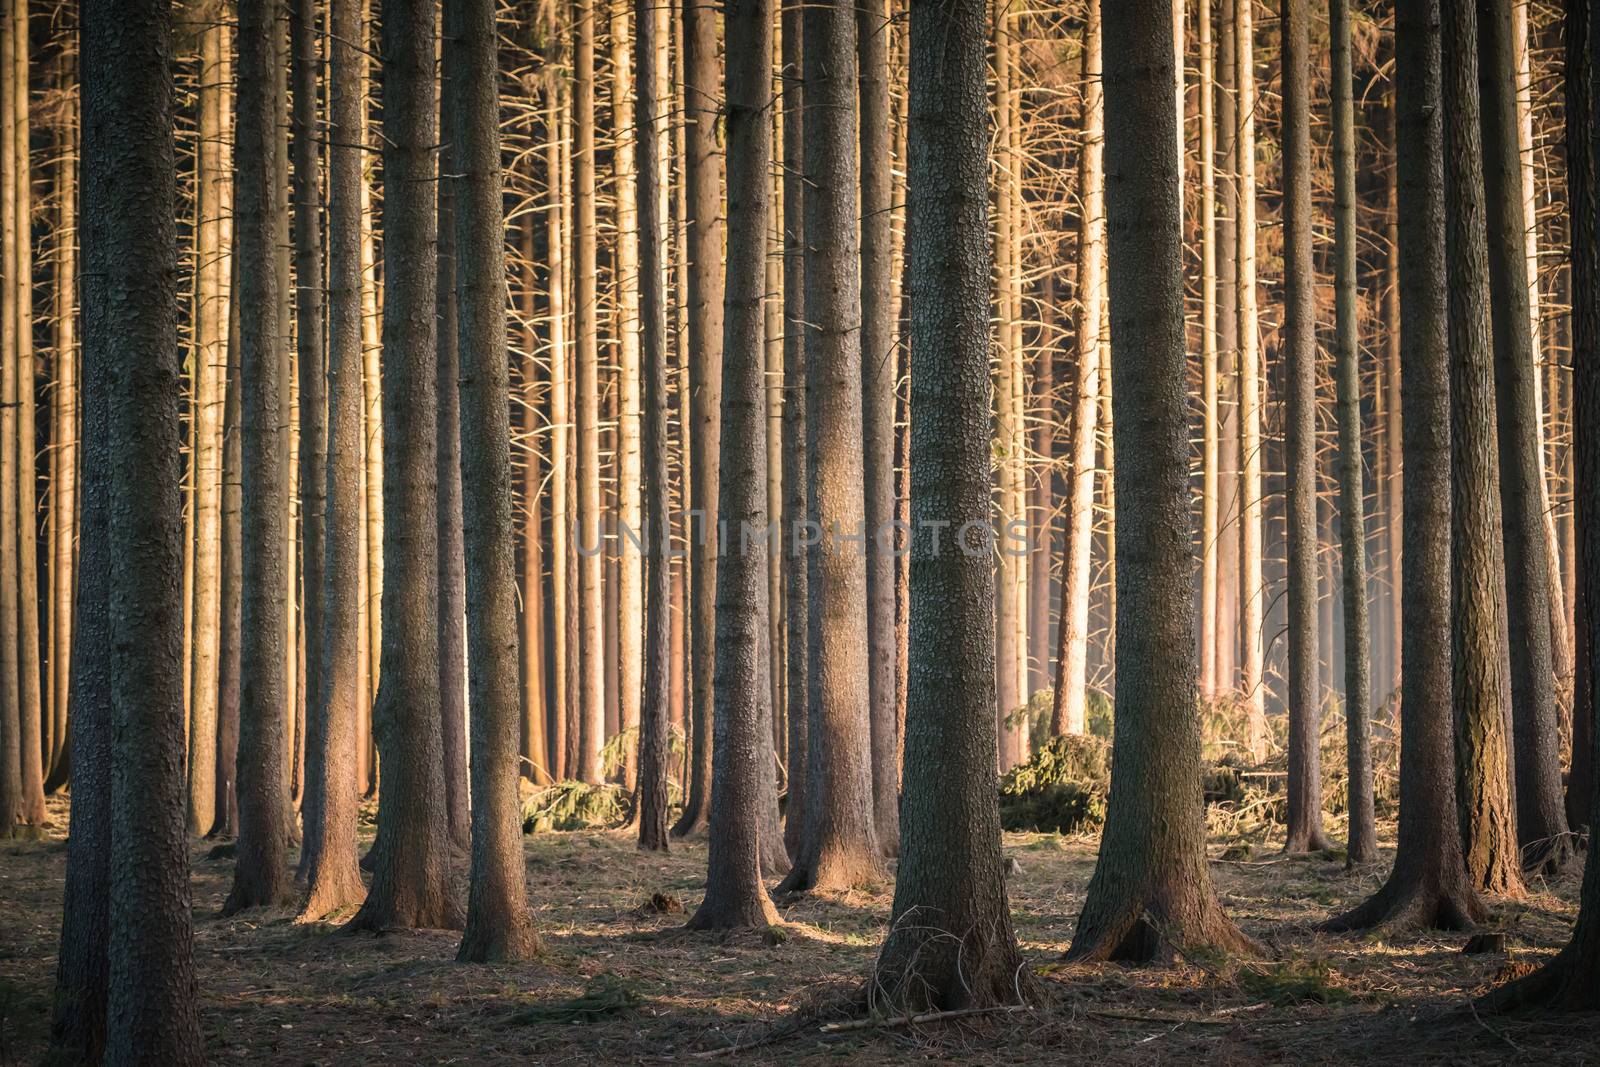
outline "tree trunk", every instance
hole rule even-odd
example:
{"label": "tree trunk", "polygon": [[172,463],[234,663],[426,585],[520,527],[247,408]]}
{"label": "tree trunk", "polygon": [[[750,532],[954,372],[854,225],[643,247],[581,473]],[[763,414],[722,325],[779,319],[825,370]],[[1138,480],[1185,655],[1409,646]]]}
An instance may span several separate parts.
{"label": "tree trunk", "polygon": [[768,627],[768,586],[764,316],[763,302],[771,167],[770,74],[772,19],[770,0],[732,0],[726,7],[727,54],[725,119],[727,135],[728,226],[717,529],[727,531],[717,559],[715,707],[713,769],[706,896],[688,924],[691,929],[766,927],[779,921],[762,881],[763,777],[772,757],[768,719],[771,693],[766,674]]}
{"label": "tree trunk", "polygon": [[988,178],[989,172],[984,0],[959,0],[947,6],[919,4],[912,7],[910,92],[909,194],[912,288],[918,294],[912,314],[913,444],[911,624],[902,846],[890,930],[877,961],[871,1008],[889,1015],[1013,1003],[1020,960],[1007,904],[993,770],[997,742],[992,723],[994,577],[987,553],[967,553],[934,541],[936,523],[987,525],[990,507]]}
{"label": "tree trunk", "polygon": [[562,208],[568,186],[563,148],[565,120],[557,81],[552,77],[546,84],[546,126],[551,132],[546,145],[547,200],[548,300],[550,323],[549,375],[551,443],[550,449],[551,611],[551,774],[558,779],[575,778],[576,769],[567,758],[569,708],[573,697],[567,683],[570,649],[567,642],[567,627],[572,607],[568,599],[569,577],[568,565],[571,527],[567,475],[570,435],[570,390],[567,333],[566,243]]}
{"label": "tree trunk", "polygon": [[448,819],[444,790],[439,686],[436,491],[436,222],[434,148],[438,143],[434,94],[434,8],[430,0],[383,0],[381,21],[384,76],[383,201],[384,205],[383,408],[389,431],[385,435],[383,651],[374,720],[384,780],[370,892],[346,929],[459,928],[463,918],[450,881]]}
{"label": "tree trunk", "polygon": [[1219,421],[1217,299],[1217,222],[1214,63],[1210,0],[1202,0],[1198,12],[1200,156],[1201,180],[1201,387],[1202,433],[1200,629],[1199,695],[1203,703],[1214,703],[1217,694],[1216,655],[1218,610],[1219,484]]}
{"label": "tree trunk", "polygon": [[1356,159],[1349,0],[1329,0],[1331,54],[1334,183],[1336,341],[1335,346],[1340,464],[1339,491],[1345,646],[1344,694],[1348,761],[1347,807],[1349,827],[1346,859],[1348,868],[1371,863],[1377,858],[1370,739],[1370,693],[1365,504],[1363,477],[1361,395],[1357,317],[1357,228]]}
{"label": "tree trunk", "polygon": [[1544,490],[1537,368],[1529,317],[1529,285],[1516,96],[1517,69],[1512,28],[1512,0],[1479,0],[1478,84],[1482,99],[1482,135],[1490,302],[1504,544],[1506,625],[1516,639],[1509,641],[1516,826],[1523,868],[1531,873],[1555,873],[1572,858],[1573,852],[1563,807],[1550,607],[1552,583]]}
{"label": "tree trunk", "polygon": [[864,521],[861,393],[860,296],[855,221],[856,138],[854,122],[856,23],[850,0],[830,0],[806,7],[803,17],[806,132],[804,140],[805,206],[805,316],[807,328],[808,519],[815,524],[809,592],[808,816],[801,848],[781,890],[841,889],[875,879],[881,871],[872,810],[871,742],[866,649],[866,565],[858,545],[844,538],[858,533]]}
{"label": "tree trunk", "polygon": [[891,855],[898,849],[898,740],[896,735],[894,553],[892,522],[894,515],[894,431],[896,368],[895,331],[891,301],[891,233],[892,211],[888,58],[889,32],[887,0],[858,0],[861,262],[861,325],[865,546],[867,574],[867,642],[874,822],[879,844]]}
{"label": "tree trunk", "polygon": [[1307,0],[1282,0],[1281,21],[1283,104],[1280,136],[1283,150],[1285,313],[1283,330],[1288,383],[1286,414],[1288,542],[1288,707],[1289,715],[1286,853],[1321,851],[1331,844],[1322,828],[1320,738],[1322,692],[1319,650],[1319,586],[1316,433],[1316,317],[1312,227],[1308,23]]}
{"label": "tree trunk", "polygon": [[[240,330],[242,314],[239,300],[230,298],[223,425],[219,617],[217,770],[216,775],[216,817],[207,837],[232,838],[237,832],[237,755],[240,728],[242,628],[242,388]],[[236,235],[230,257],[230,294],[240,293],[240,256]]]}
{"label": "tree trunk", "polygon": [[240,5],[238,34],[239,72],[235,214],[238,235],[242,457],[242,518],[240,696],[237,796],[239,835],[234,882],[223,912],[284,903],[291,891],[285,855],[290,837],[286,676],[286,545],[288,453],[282,399],[284,369],[276,248],[284,241],[283,218],[275,208],[273,155],[282,102],[276,93],[279,54],[273,6],[265,0],[250,0]]}
{"label": "tree trunk", "polygon": [[[109,849],[109,924],[66,931],[107,934],[105,1063],[204,1063],[196,1001],[183,790],[182,564],[179,433],[180,361],[177,338],[177,270],[171,10],[166,3],[95,5],[83,10],[84,194],[85,359],[95,403],[91,446],[96,521],[87,528],[90,596],[105,599],[85,610],[86,634],[105,638],[104,645],[83,644],[81,670],[95,679],[84,710],[90,719],[109,711],[109,744],[80,748],[86,786],[97,781],[99,760],[109,753],[109,818],[101,844]],[[242,30],[254,21],[246,9]]]}
{"label": "tree trunk", "polygon": [[1257,948],[1224,914],[1212,890],[1206,864],[1203,812],[1194,795],[1200,771],[1193,605],[1181,265],[1182,243],[1175,122],[1172,0],[1107,1],[1101,4],[1105,38],[1106,151],[1109,312],[1120,469],[1116,484],[1117,508],[1124,516],[1117,533],[1119,618],[1117,636],[1115,772],[1099,857],[1068,957],[1080,960],[1128,959],[1141,962],[1191,947],[1252,954]]}
{"label": "tree trunk", "polygon": [[1079,197],[1082,207],[1079,219],[1078,300],[1076,327],[1077,364],[1071,417],[1072,453],[1067,509],[1056,676],[1052,713],[1052,734],[1082,734],[1086,727],[1086,691],[1097,425],[1104,326],[1105,228],[1104,203],[1104,122],[1099,4],[1089,3],[1086,13],[1082,57],[1082,141],[1079,160]]}
{"label": "tree trunk", "polygon": [[1484,221],[1485,203],[1477,72],[1477,21],[1473,0],[1444,0],[1441,11],[1445,127],[1444,131],[1452,452],[1452,647],[1458,813],[1468,873],[1475,887],[1495,893],[1519,894],[1521,881],[1507,732],[1509,724],[1504,605],[1505,575],[1502,557],[1499,475],[1495,446],[1496,403],[1489,335],[1490,293]]}
{"label": "tree trunk", "polygon": [[1238,175],[1236,84],[1237,51],[1233,0],[1222,0],[1218,9],[1218,83],[1216,95],[1217,146],[1220,157],[1217,218],[1218,337],[1218,509],[1217,590],[1214,682],[1216,694],[1224,697],[1237,691],[1239,584],[1239,412],[1237,403],[1239,318],[1238,309]]}

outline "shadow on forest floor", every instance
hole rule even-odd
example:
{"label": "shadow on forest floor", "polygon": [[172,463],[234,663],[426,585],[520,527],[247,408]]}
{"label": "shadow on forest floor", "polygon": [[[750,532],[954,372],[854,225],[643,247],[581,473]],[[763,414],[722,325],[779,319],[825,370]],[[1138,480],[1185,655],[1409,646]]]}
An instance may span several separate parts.
{"label": "shadow on forest floor", "polygon": [[[1539,960],[1566,941],[1578,886],[1575,872],[1521,901],[1498,901],[1493,926],[1507,934],[1507,954],[1463,955],[1464,935],[1429,934],[1392,940],[1319,934],[1314,924],[1375,890],[1389,862],[1352,874],[1328,858],[1277,858],[1270,843],[1256,842],[1262,861],[1215,860],[1211,870],[1226,909],[1276,957],[1256,962],[1200,960],[1165,969],[1061,965],[1094,863],[1094,838],[1007,834],[1007,853],[1019,862],[1008,883],[1017,934],[1040,979],[1037,1010],[920,1028],[822,1030],[832,1011],[858,994],[882,937],[893,890],[888,882],[840,896],[802,898],[780,907],[784,928],[721,936],[680,931],[699,898],[705,862],[704,841],[676,842],[669,856],[639,853],[627,831],[594,831],[526,837],[531,902],[547,952],[527,965],[462,966],[453,962],[458,935],[444,930],[333,938],[331,924],[295,925],[288,910],[219,918],[233,863],[193,848],[197,972],[210,1061],[261,1064],[601,1064],[703,1060],[695,1054],[749,1044],[722,1062],[795,1064],[823,1062],[1041,1064],[1075,1056],[1094,1063],[1584,1063],[1600,1059],[1600,1018],[1478,1019],[1464,1009],[1468,998]],[[65,806],[53,800],[57,828],[42,840],[0,843],[0,1044],[18,1064],[35,1062],[46,1037],[60,918]]]}

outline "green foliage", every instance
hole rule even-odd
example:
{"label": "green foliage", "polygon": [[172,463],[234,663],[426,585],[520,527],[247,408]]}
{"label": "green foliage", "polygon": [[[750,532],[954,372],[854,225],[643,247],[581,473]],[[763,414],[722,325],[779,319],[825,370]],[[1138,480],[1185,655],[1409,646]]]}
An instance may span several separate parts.
{"label": "green foliage", "polygon": [[1104,821],[1109,785],[1109,747],[1105,741],[1091,735],[1068,735],[1049,738],[1030,760],[1012,769],[1000,781],[1000,805],[1002,825],[1005,830],[1068,833],[1097,829]]}
{"label": "green foliage", "polygon": [[1248,993],[1279,1007],[1286,1007],[1307,1004],[1329,1004],[1351,1000],[1352,996],[1348,989],[1332,984],[1335,973],[1322,960],[1292,960],[1268,969],[1245,967],[1238,975],[1238,984]]}
{"label": "green foliage", "polygon": [[611,828],[622,824],[631,812],[631,798],[623,788],[614,784],[594,785],[572,781],[559,782],[533,793],[523,801],[523,833]]}
{"label": "green foliage", "polygon": [[629,1018],[637,1014],[644,1003],[634,984],[608,972],[595,977],[580,996],[563,1000],[532,1003],[504,1019],[504,1025],[590,1024],[608,1019]]}

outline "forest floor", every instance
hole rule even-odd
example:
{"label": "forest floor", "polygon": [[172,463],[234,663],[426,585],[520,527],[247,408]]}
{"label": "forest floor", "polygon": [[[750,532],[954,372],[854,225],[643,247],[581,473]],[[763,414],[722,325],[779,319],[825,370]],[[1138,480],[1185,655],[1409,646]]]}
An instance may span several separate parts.
{"label": "forest floor", "polygon": [[[1317,933],[1314,924],[1376,889],[1388,864],[1350,874],[1336,857],[1282,859],[1270,843],[1213,848],[1212,873],[1227,910],[1273,954],[1260,962],[1198,960],[1156,969],[1061,964],[1096,856],[1093,838],[1007,834],[1011,906],[1025,956],[1039,978],[1029,1010],[912,1027],[829,1029],[852,1015],[888,919],[892,884],[785,903],[782,927],[728,936],[684,933],[677,903],[692,911],[700,894],[706,858],[704,841],[679,842],[667,856],[639,853],[627,831],[530,835],[526,840],[530,893],[546,953],[521,966],[455,964],[458,934],[442,931],[337,937],[331,924],[296,925],[286,910],[219,918],[233,863],[197,843],[193,851],[196,957],[202,1021],[212,1062],[266,1064],[611,1064],[672,1062],[1041,1064],[1066,1060],[1109,1064],[1588,1063],[1600,1062],[1600,1017],[1477,1018],[1468,997],[1525,970],[1565,942],[1575,910],[1576,871],[1518,901],[1496,901],[1493,928],[1506,933],[1506,952],[1464,955],[1465,934],[1428,934],[1389,941]],[[0,1063],[34,1063],[46,1039],[60,919],[65,846],[59,827],[38,840],[0,843]]]}

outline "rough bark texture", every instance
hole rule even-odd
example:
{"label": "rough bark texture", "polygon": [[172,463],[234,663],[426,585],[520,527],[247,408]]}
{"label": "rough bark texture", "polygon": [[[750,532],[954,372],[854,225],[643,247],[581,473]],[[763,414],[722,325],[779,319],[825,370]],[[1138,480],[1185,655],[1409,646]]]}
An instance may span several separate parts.
{"label": "rough bark texture", "polygon": [[1326,849],[1330,843],[1322,828],[1320,756],[1321,685],[1319,647],[1319,587],[1316,436],[1316,343],[1315,274],[1313,261],[1308,34],[1309,14],[1307,0],[1284,0],[1281,11],[1283,106],[1281,129],[1283,157],[1285,307],[1284,338],[1287,367],[1288,596],[1288,705],[1289,719],[1286,852],[1299,853]]}
{"label": "rough bark texture", "polygon": [[766,715],[772,697],[765,666],[768,662],[768,581],[764,319],[765,259],[767,250],[772,128],[769,114],[772,13],[769,0],[732,0],[725,6],[727,53],[725,119],[728,143],[728,254],[726,270],[718,507],[718,529],[727,531],[718,552],[717,577],[714,749],[706,896],[688,924],[693,930],[769,926],[779,919],[762,881],[762,777],[772,755]]}
{"label": "rough bark texture", "polygon": [[896,370],[895,327],[891,297],[891,235],[892,207],[889,96],[889,25],[886,0],[857,0],[859,75],[862,402],[867,576],[867,633],[874,822],[880,845],[891,855],[897,850],[899,782],[895,673],[894,541],[890,524],[894,517],[894,431]]}
{"label": "rough bark texture", "polygon": [[1206,864],[1203,813],[1196,796],[1200,775],[1200,737],[1195,702],[1197,668],[1193,638],[1192,544],[1187,471],[1188,455],[1181,261],[1181,207],[1178,194],[1172,0],[1106,0],[1102,4],[1105,41],[1106,150],[1109,307],[1119,469],[1116,487],[1119,603],[1113,781],[1099,857],[1068,957],[1083,960],[1124,959],[1145,962],[1174,950],[1203,946],[1226,952],[1253,952],[1256,946],[1224,915],[1211,887]]}
{"label": "rough bark texture", "polygon": [[1516,93],[1517,66],[1511,0],[1478,0],[1479,29],[1478,82],[1480,90],[1489,280],[1504,546],[1506,625],[1515,638],[1509,641],[1516,822],[1522,864],[1529,873],[1553,874],[1572,858],[1573,851],[1563,806],[1550,606],[1552,578],[1546,529],[1538,377],[1529,310],[1529,278],[1523,208],[1523,174]]}
{"label": "rough bark texture", "polygon": [[1357,295],[1356,161],[1349,0],[1329,0],[1332,80],[1335,252],[1335,349],[1340,463],[1339,492],[1344,623],[1345,705],[1348,773],[1347,800],[1348,821],[1347,866],[1369,864],[1377,857],[1370,738],[1370,683],[1366,545]]}
{"label": "rough bark texture", "polygon": [[859,283],[856,233],[855,16],[850,0],[829,0],[806,7],[803,18],[806,107],[805,288],[808,453],[810,458],[808,516],[816,525],[809,590],[808,808],[804,839],[782,890],[844,889],[876,878],[881,871],[872,808],[866,633],[866,565],[858,542],[863,522],[863,478]]}
{"label": "rough bark texture", "polygon": [[663,166],[663,67],[665,13],[648,0],[635,0],[635,63],[638,79],[634,121],[638,136],[639,301],[643,405],[642,432],[642,468],[644,512],[643,606],[644,610],[643,695],[640,707],[638,774],[634,796],[639,848],[665,852],[669,847],[668,826],[669,696],[671,640],[671,558],[667,552],[670,526],[667,415],[669,406],[666,320],[664,198],[667,178]]}
{"label": "rough bark texture", "polygon": [[[218,688],[215,821],[207,837],[232,838],[237,831],[237,798],[236,781],[240,715],[240,677],[242,634],[242,391],[239,348],[240,300],[232,299],[229,312],[228,366],[223,418],[223,433]],[[239,255],[233,254],[231,292],[239,294]]]}
{"label": "rough bark texture", "polygon": [[397,927],[459,928],[463,917],[450,881],[448,828],[441,749],[437,608],[435,336],[436,236],[434,146],[438,144],[434,96],[434,8],[430,0],[384,0],[382,11],[385,122],[383,144],[384,209],[383,405],[388,431],[384,434],[383,645],[374,720],[383,778],[372,882],[366,901],[346,929],[381,930]]}
{"label": "rough bark texture", "polygon": [[1406,583],[1401,592],[1404,671],[1401,696],[1400,811],[1395,865],[1385,884],[1369,900],[1326,924],[1332,930],[1428,927],[1464,929],[1485,918],[1487,913],[1465,872],[1456,820],[1452,738],[1451,684],[1450,517],[1451,513],[1450,382],[1447,348],[1439,13],[1439,0],[1403,0],[1397,6],[1396,63],[1400,334],[1405,466],[1403,526]]}
{"label": "rough bark texture", "polygon": [[520,709],[510,446],[509,367],[506,355],[506,286],[499,126],[498,57],[493,0],[460,0],[448,6],[445,30],[446,70],[455,83],[454,127],[445,132],[452,151],[447,183],[454,187],[457,307],[459,314],[461,449],[471,722],[471,860],[466,926],[457,959],[474,962],[519,960],[536,953],[539,944],[527,908],[517,764]]}
{"label": "rough bark texture", "polygon": [[328,452],[323,585],[307,594],[321,596],[321,675],[308,708],[307,777],[304,848],[311,857],[306,869],[308,893],[300,917],[311,921],[360,902],[365,892],[357,865],[356,726],[359,696],[359,575],[361,527],[361,423],[362,419],[360,265],[360,150],[355,142],[362,98],[354,43],[359,0],[329,0],[328,155]]}
{"label": "rough bark texture", "polygon": [[890,930],[876,964],[872,1008],[887,1015],[1012,1003],[1021,964],[1008,910],[995,785],[993,578],[988,553],[963,553],[945,537],[935,543],[935,523],[987,525],[990,505],[989,252],[986,186],[989,172],[984,0],[929,0],[912,5],[908,192],[912,289],[917,295],[912,311],[912,571],[903,837]]}
{"label": "rough bark texture", "polygon": [[225,912],[284,903],[292,891],[286,859],[290,836],[286,675],[288,442],[283,407],[285,362],[279,318],[279,276],[274,252],[284,241],[284,218],[276,210],[274,154],[282,100],[275,91],[281,54],[275,44],[274,6],[265,0],[240,4],[238,36],[237,153],[235,207],[239,271],[242,478],[241,639],[237,801],[239,838],[234,883],[224,906]]}
{"label": "rough bark texture", "polygon": [[73,855],[69,894],[55,1037],[63,1059],[81,1049],[93,1056],[103,1009],[105,1064],[201,1064],[204,1060],[195,996],[185,820],[182,566],[179,434],[180,362],[177,335],[177,269],[171,8],[159,2],[86,4],[83,13],[84,360],[90,404],[86,423],[89,485],[80,655],[79,750],[86,818],[72,823],[105,858]]}
{"label": "rough bark texture", "polygon": [[715,125],[720,103],[715,9],[696,0],[682,0],[683,103],[686,126],[683,158],[687,235],[687,343],[690,356],[690,555],[691,724],[689,782],[684,811],[672,832],[681,836],[703,827],[709,812],[713,753],[712,737],[717,539],[712,525],[718,513],[718,472],[723,323],[723,227],[721,221],[721,154]]}
{"label": "rough bark texture", "polygon": [[1440,8],[1444,130],[1452,478],[1452,652],[1456,739],[1457,803],[1467,871],[1478,888],[1496,893],[1517,893],[1521,886],[1508,737],[1510,696],[1505,657],[1506,634],[1498,459],[1495,448],[1496,404],[1489,333],[1490,297],[1487,255],[1474,0],[1444,0]]}

